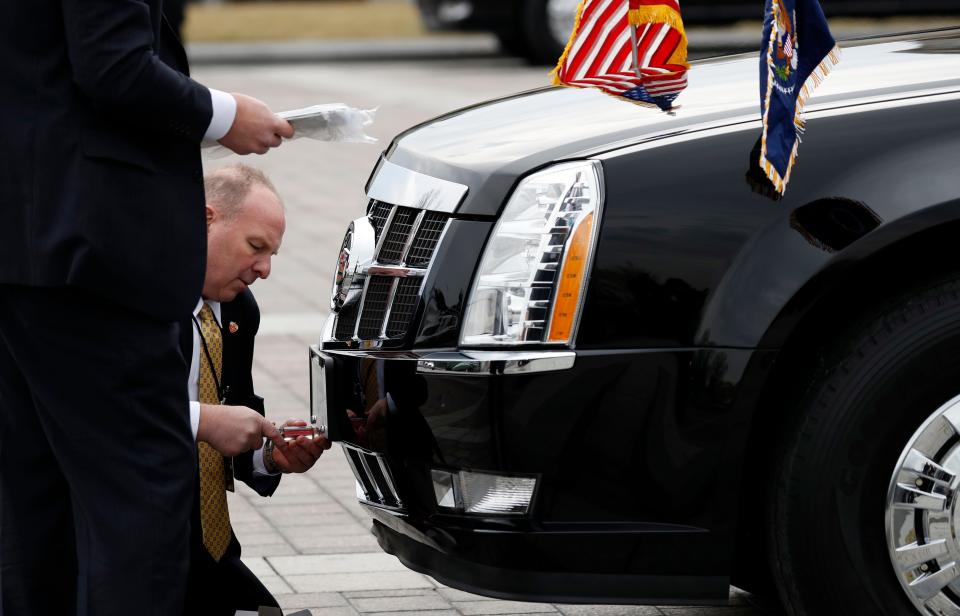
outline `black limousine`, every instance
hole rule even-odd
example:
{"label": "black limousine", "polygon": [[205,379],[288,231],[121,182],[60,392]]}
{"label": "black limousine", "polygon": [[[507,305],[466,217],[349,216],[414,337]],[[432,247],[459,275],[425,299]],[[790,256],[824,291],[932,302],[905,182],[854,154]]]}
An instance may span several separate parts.
{"label": "black limousine", "polygon": [[723,604],[731,583],[760,595],[777,596],[796,616],[959,614],[960,605],[960,28],[844,43],[842,60],[807,105],[807,129],[790,185],[781,200],[755,181],[756,144],[760,133],[756,56],[735,56],[696,62],[672,113],[638,107],[595,91],[549,87],[456,111],[401,133],[384,153],[367,184],[368,210],[349,226],[338,261],[331,315],[311,356],[312,412],[344,450],[357,479],[357,492],[382,548],[412,568],[451,586],[497,597],[555,602]]}
{"label": "black limousine", "polygon": [[[566,44],[573,26],[575,13],[580,0],[416,0],[424,22],[429,29],[439,30],[486,31],[496,34],[505,52],[525,58],[535,63],[555,63]],[[827,17],[888,17],[900,15],[957,15],[960,11],[960,4],[955,0],[820,0]],[[763,17],[764,0],[682,0],[684,22],[688,25],[728,24],[741,20],[760,21]]]}

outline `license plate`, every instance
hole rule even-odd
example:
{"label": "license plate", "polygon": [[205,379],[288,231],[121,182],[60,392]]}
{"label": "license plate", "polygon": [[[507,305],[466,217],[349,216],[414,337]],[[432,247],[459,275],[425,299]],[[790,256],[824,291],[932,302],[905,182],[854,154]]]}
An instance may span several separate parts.
{"label": "license plate", "polygon": [[311,346],[310,351],[310,401],[311,423],[329,435],[329,430],[327,382],[328,372],[333,367],[327,365],[333,363],[321,354],[317,346]]}

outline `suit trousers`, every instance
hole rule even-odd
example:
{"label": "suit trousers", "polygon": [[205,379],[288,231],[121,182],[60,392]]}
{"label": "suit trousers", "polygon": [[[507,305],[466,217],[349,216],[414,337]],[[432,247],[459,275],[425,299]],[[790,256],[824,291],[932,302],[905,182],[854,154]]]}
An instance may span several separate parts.
{"label": "suit trousers", "polygon": [[[231,536],[231,541],[224,555],[219,562],[215,561],[206,550],[202,543],[202,538],[198,536],[192,543],[191,565],[184,616],[232,616],[239,610],[257,612],[260,606],[279,607],[275,598],[241,560],[241,548],[235,536]],[[199,525],[199,521],[195,521],[195,527]]]}
{"label": "suit trousers", "polygon": [[179,325],[160,321],[83,290],[71,288],[40,288],[0,285],[0,570],[0,616],[106,616],[136,614],[163,616],[182,613],[189,562],[190,516],[196,482],[196,450],[190,426],[186,386],[187,366],[178,345]]}

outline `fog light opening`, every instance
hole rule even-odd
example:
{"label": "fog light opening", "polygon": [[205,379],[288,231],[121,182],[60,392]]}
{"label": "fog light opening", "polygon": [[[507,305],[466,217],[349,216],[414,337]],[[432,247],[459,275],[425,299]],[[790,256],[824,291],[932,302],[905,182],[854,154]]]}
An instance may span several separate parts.
{"label": "fog light opening", "polygon": [[461,471],[454,473],[438,469],[432,469],[431,473],[437,506],[450,512],[487,515],[525,515],[529,513],[535,490],[537,478],[528,476],[507,475],[470,471]]}

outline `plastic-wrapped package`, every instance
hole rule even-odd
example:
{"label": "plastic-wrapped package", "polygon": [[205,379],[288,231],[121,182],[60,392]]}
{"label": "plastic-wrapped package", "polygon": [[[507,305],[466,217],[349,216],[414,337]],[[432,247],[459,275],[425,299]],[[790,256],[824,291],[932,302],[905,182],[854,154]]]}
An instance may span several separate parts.
{"label": "plastic-wrapped package", "polygon": [[[365,134],[365,128],[372,125],[377,109],[358,109],[342,103],[329,103],[276,113],[278,116],[290,122],[294,128],[294,135],[290,140],[309,138],[329,142],[374,143],[378,140]],[[204,154],[210,158],[219,158],[232,154],[232,151],[214,142],[204,146]]]}

